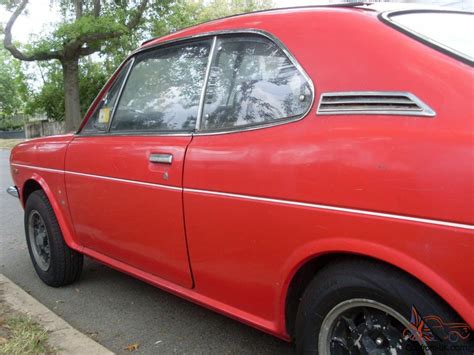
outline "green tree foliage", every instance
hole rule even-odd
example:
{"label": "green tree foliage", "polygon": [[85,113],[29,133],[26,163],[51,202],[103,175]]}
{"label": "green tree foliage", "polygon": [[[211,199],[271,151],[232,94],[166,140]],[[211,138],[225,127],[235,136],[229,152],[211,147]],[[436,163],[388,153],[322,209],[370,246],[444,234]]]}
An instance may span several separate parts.
{"label": "green tree foliage", "polygon": [[46,114],[46,117],[56,120],[64,120],[64,89],[61,66],[57,63],[49,61],[51,62],[39,62],[37,66],[43,80],[40,91],[36,93],[35,92],[25,106],[25,113],[31,115],[40,114]]}
{"label": "green tree foliage", "polygon": [[[40,113],[45,113],[48,118],[59,121],[64,119],[64,94],[63,75],[61,66],[55,62],[41,62],[40,67],[44,81],[39,92],[33,95],[26,105],[25,112],[32,115]],[[89,106],[109,77],[109,72],[106,67],[102,62],[96,62],[85,58],[80,61],[79,85],[80,97],[80,106],[81,116],[84,116]]]}
{"label": "green tree foliage", "polygon": [[271,8],[274,3],[270,0],[176,0],[170,6],[163,10],[162,16],[152,22],[151,31],[153,37],[161,36],[174,31],[190,26],[222,17],[259,10]]}
{"label": "green tree foliage", "polygon": [[80,98],[80,81],[79,59],[100,51],[101,47],[106,41],[115,39],[133,32],[137,30],[142,22],[149,0],[112,1],[100,0],[51,0],[59,4],[63,17],[61,22],[51,32],[40,39],[22,46],[16,45],[12,39],[12,28],[17,18],[26,8],[29,0],[0,0],[3,5],[14,10],[4,29],[4,47],[16,58],[23,61],[39,61],[58,60],[61,64],[63,76],[66,130],[73,130],[77,128],[82,120]]}
{"label": "green tree foliage", "polygon": [[[39,92],[32,96],[25,108],[28,113],[45,112],[48,117],[58,120],[65,119],[68,131],[77,128],[87,108],[112,72],[141,41],[175,31],[181,28],[225,16],[272,7],[272,0],[109,0],[51,0],[51,4],[60,8],[62,17],[61,22],[51,31],[40,39],[27,44],[20,45],[13,42],[11,31],[16,19],[27,7],[28,0],[0,0],[0,5],[14,12],[5,27],[4,46],[17,59],[30,62],[35,60],[42,72],[43,84]],[[95,52],[94,61],[87,58]]]}
{"label": "green tree foliage", "polygon": [[29,94],[29,89],[27,83],[26,76],[23,72],[21,66],[21,62],[11,57],[7,51],[0,47],[0,119],[20,113],[24,109],[24,105],[28,98]]}

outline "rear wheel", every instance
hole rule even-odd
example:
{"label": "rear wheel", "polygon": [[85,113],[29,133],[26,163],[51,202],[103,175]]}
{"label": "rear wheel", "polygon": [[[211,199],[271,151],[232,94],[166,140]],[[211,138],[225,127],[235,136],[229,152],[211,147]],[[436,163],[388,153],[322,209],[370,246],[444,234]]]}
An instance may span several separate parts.
{"label": "rear wheel", "polygon": [[385,304],[374,301],[370,299],[355,298],[339,303],[329,312],[323,320],[318,338],[318,353],[323,354],[376,354],[403,353],[407,350],[422,354],[430,354],[426,341],[422,337],[417,337],[416,341],[411,341],[414,335],[403,331],[411,328],[411,324],[404,316]]}
{"label": "rear wheel", "polygon": [[25,230],[28,248],[32,262],[37,273],[43,282],[50,286],[57,287],[64,286],[72,283],[79,278],[82,270],[83,262],[83,256],[66,245],[60,228],[51,205],[45,193],[40,189],[31,193],[26,202],[25,209]]}
{"label": "rear wheel", "polygon": [[451,349],[455,349],[456,353],[472,353],[472,343],[450,341],[443,329],[431,327],[422,318],[433,314],[446,323],[462,322],[458,315],[428,288],[416,280],[391,266],[364,259],[346,259],[326,267],[319,272],[310,284],[304,294],[299,307],[296,322],[296,342],[298,354],[334,354],[441,354],[450,353]]}

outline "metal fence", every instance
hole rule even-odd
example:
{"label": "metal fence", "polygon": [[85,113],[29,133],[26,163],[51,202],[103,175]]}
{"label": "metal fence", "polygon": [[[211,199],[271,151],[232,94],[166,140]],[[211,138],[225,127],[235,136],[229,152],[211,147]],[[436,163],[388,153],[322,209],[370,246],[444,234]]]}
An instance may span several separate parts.
{"label": "metal fence", "polygon": [[15,131],[0,131],[0,139],[20,139],[25,138],[25,131],[23,130],[17,130]]}

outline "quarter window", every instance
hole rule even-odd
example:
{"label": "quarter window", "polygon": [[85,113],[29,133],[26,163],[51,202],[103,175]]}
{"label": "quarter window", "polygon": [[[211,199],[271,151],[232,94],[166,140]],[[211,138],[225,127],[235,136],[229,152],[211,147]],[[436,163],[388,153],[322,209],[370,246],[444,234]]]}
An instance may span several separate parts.
{"label": "quarter window", "polygon": [[205,95],[201,130],[213,130],[230,129],[268,123],[303,115],[311,106],[312,94],[309,83],[281,49],[269,39],[259,36],[248,35],[244,36],[232,36],[219,38],[216,45]]}
{"label": "quarter window", "polygon": [[122,84],[125,79],[127,73],[131,64],[128,62],[123,66],[121,70],[117,75],[115,80],[106,94],[105,94],[92,115],[88,120],[82,130],[83,133],[102,133],[107,131],[109,122],[112,114],[113,108],[117,100]]}
{"label": "quarter window", "polygon": [[205,73],[211,45],[211,40],[203,41],[166,47],[150,51],[137,55],[114,115],[111,126],[111,131],[189,131],[194,130],[198,112],[201,91],[204,84]]}

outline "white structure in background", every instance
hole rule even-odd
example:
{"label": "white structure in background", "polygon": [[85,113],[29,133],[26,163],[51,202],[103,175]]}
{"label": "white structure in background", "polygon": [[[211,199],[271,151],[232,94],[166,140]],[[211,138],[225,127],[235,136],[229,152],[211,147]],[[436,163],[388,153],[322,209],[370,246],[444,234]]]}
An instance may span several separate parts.
{"label": "white structure in background", "polygon": [[[448,7],[454,9],[465,11],[470,11],[474,12],[474,0],[392,0],[365,0],[365,2],[387,2],[410,3],[417,4],[432,5],[438,7]],[[356,2],[358,1],[352,0],[346,0],[343,2]],[[336,3],[341,1],[330,1]]]}
{"label": "white structure in background", "polygon": [[418,0],[414,1],[402,1],[404,2],[419,3],[438,6],[443,7],[447,7],[454,8],[459,10],[468,11],[474,11],[474,0]]}
{"label": "white structure in background", "polygon": [[331,4],[345,2],[361,2],[359,1],[368,2],[387,2],[410,3],[415,4],[417,3],[425,5],[432,5],[438,7],[445,7],[465,11],[469,11],[474,12],[474,0],[273,0],[275,7],[290,7],[295,6],[316,5]]}

